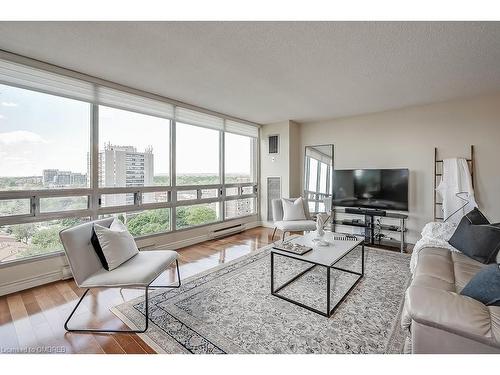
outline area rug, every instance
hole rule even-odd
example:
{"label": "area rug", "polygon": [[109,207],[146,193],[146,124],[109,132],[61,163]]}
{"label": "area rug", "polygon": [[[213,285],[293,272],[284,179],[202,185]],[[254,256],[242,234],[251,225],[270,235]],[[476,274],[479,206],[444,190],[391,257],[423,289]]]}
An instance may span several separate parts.
{"label": "area rug", "polygon": [[[189,278],[183,281],[181,288],[155,291],[150,293],[150,328],[141,336],[152,348],[161,353],[227,354],[246,353],[402,353],[405,335],[400,326],[400,318],[404,294],[410,280],[409,255],[365,247],[365,275],[339,306],[331,317],[327,318],[281,299],[270,294],[270,245],[235,260]],[[316,308],[326,309],[326,268],[316,267],[280,291],[284,295]],[[111,310],[130,327],[135,328],[144,324],[144,298],[140,297],[115,307]],[[275,261],[275,285],[285,282],[309,265],[279,256]],[[352,275],[332,270],[332,285],[331,298],[333,306],[350,286]],[[361,253],[360,248],[342,260],[341,268],[357,271],[361,266]]]}

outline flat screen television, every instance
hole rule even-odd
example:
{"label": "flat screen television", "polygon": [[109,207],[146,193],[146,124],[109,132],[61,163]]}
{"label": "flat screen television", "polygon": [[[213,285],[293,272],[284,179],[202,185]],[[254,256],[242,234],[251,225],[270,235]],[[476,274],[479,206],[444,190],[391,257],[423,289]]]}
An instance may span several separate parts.
{"label": "flat screen television", "polygon": [[334,170],[332,178],[333,182],[332,202],[333,206],[354,207],[369,208],[383,210],[389,210],[408,211],[408,191],[409,169],[356,169],[354,170]]}

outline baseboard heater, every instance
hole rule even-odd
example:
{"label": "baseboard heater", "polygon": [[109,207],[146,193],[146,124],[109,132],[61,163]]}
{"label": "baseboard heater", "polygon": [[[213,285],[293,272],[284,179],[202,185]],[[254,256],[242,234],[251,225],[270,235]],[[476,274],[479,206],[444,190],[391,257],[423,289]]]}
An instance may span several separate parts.
{"label": "baseboard heater", "polygon": [[210,231],[209,237],[212,239],[220,238],[234,234],[239,233],[245,230],[245,228],[244,224],[238,224],[232,226],[218,229],[211,232]]}

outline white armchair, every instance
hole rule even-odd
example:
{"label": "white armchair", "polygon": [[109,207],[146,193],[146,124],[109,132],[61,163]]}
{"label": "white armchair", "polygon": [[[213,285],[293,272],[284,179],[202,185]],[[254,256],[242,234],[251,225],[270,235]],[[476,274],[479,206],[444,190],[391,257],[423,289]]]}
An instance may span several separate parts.
{"label": "white armchair", "polygon": [[[113,270],[107,271],[102,265],[91,243],[94,223],[109,227],[115,218],[107,218],[86,223],[61,231],[59,235],[68,259],[73,276],[77,286],[86,290],[65,322],[64,327],[67,331],[72,332],[112,333],[121,332],[144,333],[148,328],[149,319],[148,298],[148,292],[150,288],[177,288],[181,285],[177,253],[169,250],[141,251],[137,254]],[[68,328],[68,323],[91,288],[102,288],[100,287],[117,288],[145,288],[145,329],[129,330],[102,330],[81,328],[77,329]],[[175,261],[176,266],[178,283],[174,285],[158,286],[151,286],[154,280]]]}
{"label": "white armchair", "polygon": [[[283,221],[284,214],[283,209],[283,204],[281,199],[273,199],[271,203],[272,203],[272,210],[274,225],[274,230],[272,236],[273,241],[277,229],[282,230],[282,240],[284,240],[287,232],[298,231],[311,231],[316,229],[316,223],[311,217],[307,203],[304,199],[303,201],[304,211],[306,220],[299,220]],[[295,200],[294,198],[289,200]]]}

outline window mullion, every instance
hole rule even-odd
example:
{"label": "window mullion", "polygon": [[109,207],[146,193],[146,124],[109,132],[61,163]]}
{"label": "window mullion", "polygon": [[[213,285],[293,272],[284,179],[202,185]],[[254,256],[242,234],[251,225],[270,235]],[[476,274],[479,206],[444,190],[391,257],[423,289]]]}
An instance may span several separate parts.
{"label": "window mullion", "polygon": [[[170,200],[172,204],[170,211],[170,227],[172,231],[176,231],[176,206],[177,198],[176,185],[177,187],[176,164],[176,120],[171,120],[170,133],[170,181],[172,189],[170,195]],[[175,107],[174,111],[177,109]]]}
{"label": "window mullion", "polygon": [[[219,133],[219,168],[220,180],[222,187],[221,191],[222,195],[221,199],[219,202],[219,216],[221,221],[225,221],[225,211],[224,213],[226,191],[225,186],[225,134],[222,130]],[[225,125],[225,119],[224,122]]]}
{"label": "window mullion", "polygon": [[92,193],[90,201],[90,206],[92,213],[92,220],[96,220],[98,217],[98,211],[100,206],[99,201],[100,201],[99,186],[99,106],[96,104],[91,104],[91,126],[90,143],[91,147],[90,154],[90,188],[92,189]]}

